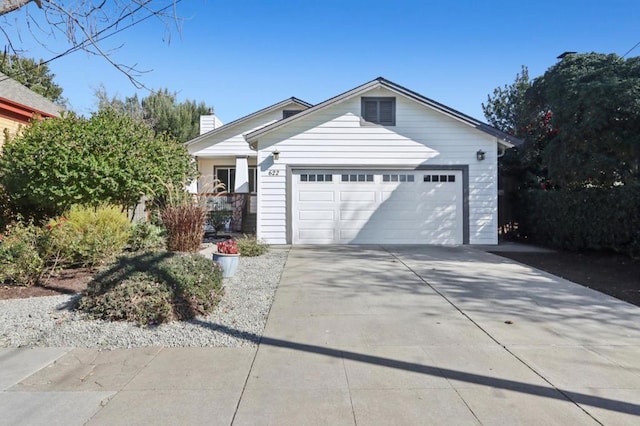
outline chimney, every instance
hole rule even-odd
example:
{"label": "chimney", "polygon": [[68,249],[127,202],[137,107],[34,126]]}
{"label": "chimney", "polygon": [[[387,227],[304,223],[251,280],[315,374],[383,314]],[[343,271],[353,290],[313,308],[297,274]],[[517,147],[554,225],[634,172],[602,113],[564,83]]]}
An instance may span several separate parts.
{"label": "chimney", "polygon": [[216,117],[213,108],[209,108],[208,115],[204,115],[200,116],[200,135],[209,132],[218,128],[222,126],[222,122]]}

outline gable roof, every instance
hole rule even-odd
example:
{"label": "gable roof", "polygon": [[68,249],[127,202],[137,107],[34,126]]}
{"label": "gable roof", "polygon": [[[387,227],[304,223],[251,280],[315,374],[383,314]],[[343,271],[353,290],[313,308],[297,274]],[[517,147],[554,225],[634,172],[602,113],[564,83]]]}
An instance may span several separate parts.
{"label": "gable roof", "polygon": [[305,108],[311,108],[313,105],[294,97],[292,97],[282,101],[235,120],[201,135],[198,136],[184,143],[186,147],[202,141],[215,135],[215,134],[223,132],[240,125],[250,120],[287,106],[287,105],[296,104]]}
{"label": "gable roof", "polygon": [[58,105],[41,95],[36,93],[8,76],[0,72],[0,98],[24,108],[48,117],[59,117],[61,111],[64,111],[64,107]]}
{"label": "gable roof", "polygon": [[258,139],[265,135],[283,127],[294,121],[299,120],[318,111],[352,98],[370,90],[381,87],[391,90],[450,117],[472,127],[497,138],[499,143],[507,147],[512,147],[515,145],[520,145],[522,141],[489,125],[469,116],[390,81],[382,77],[379,77],[371,81],[320,103],[300,113],[286,119],[276,122],[247,134],[245,138],[250,144],[253,147]]}

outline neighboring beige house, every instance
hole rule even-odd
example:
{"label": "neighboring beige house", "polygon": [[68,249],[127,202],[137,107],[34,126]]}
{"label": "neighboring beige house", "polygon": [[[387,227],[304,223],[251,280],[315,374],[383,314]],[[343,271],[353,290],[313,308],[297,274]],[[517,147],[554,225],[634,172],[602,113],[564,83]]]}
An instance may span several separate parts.
{"label": "neighboring beige house", "polygon": [[11,136],[17,134],[22,127],[29,124],[32,119],[36,116],[42,118],[59,117],[64,108],[54,103],[42,96],[32,91],[26,87],[2,73],[0,73],[0,150],[4,143],[6,131]]}

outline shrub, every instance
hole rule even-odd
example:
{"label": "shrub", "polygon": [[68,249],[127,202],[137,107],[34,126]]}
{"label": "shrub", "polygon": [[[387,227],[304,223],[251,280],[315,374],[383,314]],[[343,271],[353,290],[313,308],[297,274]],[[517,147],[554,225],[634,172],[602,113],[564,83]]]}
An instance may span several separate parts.
{"label": "shrub", "polygon": [[95,276],[89,284],[78,305],[78,309],[89,314],[92,318],[116,321],[121,320],[132,321],[141,325],[160,324],[174,319],[185,320],[210,313],[218,303],[222,294],[222,273],[220,267],[211,260],[196,254],[183,254],[167,252],[149,252],[122,257],[115,263]]}
{"label": "shrub", "polygon": [[532,190],[526,193],[523,198],[524,216],[521,225],[524,234],[534,241],[545,245],[572,250],[605,249],[621,252],[634,256],[640,255],[640,185],[626,185],[612,188],[592,188],[575,191],[566,190],[552,191]]}
{"label": "shrub", "polygon": [[196,196],[185,191],[183,187],[167,184],[167,197],[162,204],[160,211],[160,218],[167,231],[167,249],[171,251],[187,252],[194,253],[199,251],[205,231],[206,211],[203,198]]}
{"label": "shrub", "polygon": [[250,237],[246,235],[241,238],[237,240],[237,246],[239,251],[242,256],[253,257],[262,255],[268,252],[268,245],[259,241],[254,237]]}
{"label": "shrub", "polygon": [[14,216],[10,208],[9,197],[2,185],[0,185],[0,233],[2,233],[9,224],[15,220]]}
{"label": "shrub", "polygon": [[0,158],[0,184],[6,187],[13,211],[35,220],[48,219],[61,214],[75,204],[98,205],[105,203],[124,205],[130,207],[135,206],[143,194],[158,196],[164,193],[167,181],[179,185],[195,176],[195,164],[183,145],[165,134],[157,135],[144,123],[110,109],[102,109],[88,118],[80,117],[73,113],[67,113],[55,120],[35,120],[17,136],[10,139],[3,147],[3,154]]}
{"label": "shrub", "polygon": [[113,206],[89,207],[73,206],[65,215],[48,223],[47,227],[50,231],[49,245],[48,249],[51,254],[59,259],[60,263],[69,266],[93,267],[111,259],[122,252],[129,239],[131,226],[125,213],[118,208]]}
{"label": "shrub", "polygon": [[232,212],[225,210],[212,210],[207,213],[207,220],[208,224],[212,226],[212,227],[216,232],[222,230],[226,222],[232,218]]}
{"label": "shrub", "polygon": [[30,224],[17,223],[7,227],[6,233],[0,235],[0,283],[8,281],[9,283],[22,286],[31,286],[37,283],[40,279],[45,268],[45,261],[41,255],[42,247],[46,238],[42,229]]}
{"label": "shrub", "polygon": [[200,248],[204,234],[204,227],[206,216],[206,212],[202,206],[196,204],[186,205],[168,206],[161,209],[161,219],[167,231],[167,248],[171,251],[189,252],[193,253],[197,252]]}
{"label": "shrub", "polygon": [[165,232],[163,228],[145,221],[134,222],[131,228],[131,231],[128,243],[129,250],[134,252],[143,251],[153,251],[160,250],[166,247],[166,239],[164,235]]}

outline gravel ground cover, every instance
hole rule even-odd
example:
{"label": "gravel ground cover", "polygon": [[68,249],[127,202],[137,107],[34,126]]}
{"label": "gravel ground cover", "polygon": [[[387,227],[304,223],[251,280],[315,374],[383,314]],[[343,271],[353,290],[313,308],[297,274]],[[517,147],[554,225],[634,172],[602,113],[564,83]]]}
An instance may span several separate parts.
{"label": "gravel ground cover", "polygon": [[225,295],[220,304],[212,314],[186,322],[175,322],[154,327],[140,327],[132,323],[86,320],[83,314],[70,309],[78,295],[38,297],[26,299],[0,300],[0,347],[64,347],[112,349],[151,346],[178,347],[232,347],[256,345],[262,333],[288,253],[288,248],[273,248],[266,254],[259,257],[241,257],[239,267],[234,277],[224,279]]}

